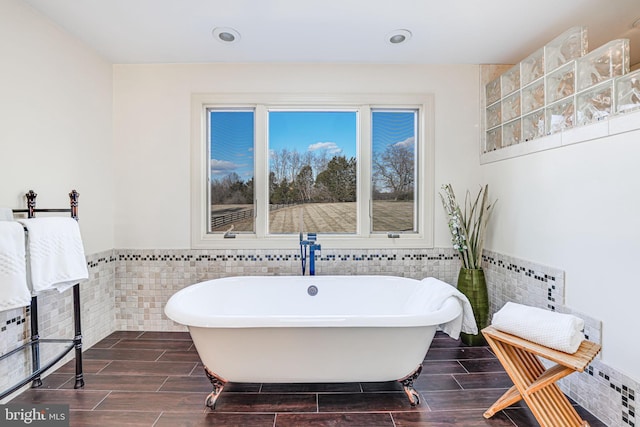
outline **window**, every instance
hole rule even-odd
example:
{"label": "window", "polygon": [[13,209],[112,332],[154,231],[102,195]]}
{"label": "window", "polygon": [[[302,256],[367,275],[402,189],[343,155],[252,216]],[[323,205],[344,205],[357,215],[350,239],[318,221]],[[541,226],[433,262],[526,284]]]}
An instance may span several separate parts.
{"label": "window", "polygon": [[198,248],[218,247],[233,248],[293,248],[300,232],[316,232],[325,248],[432,247],[433,184],[432,99],[429,95],[367,95],[303,96],[238,94],[234,95],[193,95],[192,100],[193,122],[192,143],[192,246]]}
{"label": "window", "polygon": [[340,110],[298,111],[270,109],[268,113],[269,177],[269,233],[274,234],[308,232],[353,234],[357,232],[357,154],[357,112]]}
{"label": "window", "polygon": [[418,110],[372,110],[372,117],[372,218],[372,232],[417,232],[416,215],[417,210],[415,194],[417,168],[416,157],[417,147],[417,118]]}
{"label": "window", "polygon": [[208,109],[208,134],[209,184],[210,188],[209,201],[211,208],[210,213],[209,232],[221,232],[232,228],[239,232],[254,232],[254,162],[253,158],[254,140],[254,111],[243,109],[232,110],[216,108]]}

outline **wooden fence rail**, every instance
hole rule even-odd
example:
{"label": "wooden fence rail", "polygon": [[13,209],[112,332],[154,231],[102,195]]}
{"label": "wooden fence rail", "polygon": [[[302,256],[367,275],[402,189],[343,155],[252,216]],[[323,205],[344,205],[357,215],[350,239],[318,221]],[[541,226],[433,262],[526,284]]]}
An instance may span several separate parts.
{"label": "wooden fence rail", "polygon": [[211,229],[214,230],[218,228],[232,223],[254,217],[254,209],[247,209],[239,211],[230,213],[223,215],[216,216],[212,216],[211,221]]}
{"label": "wooden fence rail", "polygon": [[[212,214],[211,221],[211,230],[214,230],[229,224],[244,220],[249,219],[254,217],[254,211],[253,207],[248,209],[245,209],[234,212],[217,215]],[[291,207],[300,204],[298,203],[287,203],[283,204],[269,204],[269,211],[274,211],[285,208]]]}

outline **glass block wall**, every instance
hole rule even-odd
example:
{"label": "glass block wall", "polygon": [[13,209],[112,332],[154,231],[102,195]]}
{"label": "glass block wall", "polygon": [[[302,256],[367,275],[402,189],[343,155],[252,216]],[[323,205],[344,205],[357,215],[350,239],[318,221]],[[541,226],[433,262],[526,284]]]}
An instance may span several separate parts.
{"label": "glass block wall", "polygon": [[588,53],[587,27],[574,27],[559,36],[487,84],[485,88],[485,134],[483,152],[486,153],[562,131],[570,128],[603,120],[614,114],[620,114],[640,108],[640,70],[629,74],[629,39],[614,40]]}

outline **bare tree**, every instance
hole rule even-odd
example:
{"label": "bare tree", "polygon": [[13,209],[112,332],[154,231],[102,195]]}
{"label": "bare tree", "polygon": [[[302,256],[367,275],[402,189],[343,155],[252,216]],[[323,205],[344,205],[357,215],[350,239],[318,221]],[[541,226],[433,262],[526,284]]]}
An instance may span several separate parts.
{"label": "bare tree", "polygon": [[288,178],[287,173],[289,168],[289,164],[291,155],[289,150],[287,148],[283,148],[278,152],[274,151],[270,153],[271,163],[271,172],[273,172],[275,176],[275,180],[279,182],[286,178]]}
{"label": "bare tree", "polygon": [[253,177],[245,183],[236,172],[232,172],[227,175],[219,179],[212,179],[210,187],[211,204],[249,204],[253,202]]}
{"label": "bare tree", "polygon": [[287,172],[289,181],[294,182],[299,172],[303,165],[303,159],[299,152],[295,149],[290,152],[288,165]]}
{"label": "bare tree", "polygon": [[317,150],[310,154],[312,155],[312,160],[313,168],[317,179],[317,174],[327,169],[327,166],[331,158],[327,149],[323,149],[321,150]]}
{"label": "bare tree", "polygon": [[382,192],[391,193],[395,200],[412,196],[414,186],[415,172],[414,166],[415,162],[414,150],[412,145],[396,144],[387,146],[383,152],[376,155],[373,160],[373,168],[376,182],[373,187]]}

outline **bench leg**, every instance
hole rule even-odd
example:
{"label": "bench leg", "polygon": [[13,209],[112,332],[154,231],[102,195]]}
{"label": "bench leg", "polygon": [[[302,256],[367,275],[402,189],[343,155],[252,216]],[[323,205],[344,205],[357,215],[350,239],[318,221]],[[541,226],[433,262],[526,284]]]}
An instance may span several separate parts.
{"label": "bench leg", "polygon": [[[486,336],[488,342],[513,382],[514,386],[492,405],[484,414],[484,418],[489,418],[499,411],[523,399],[535,417],[542,427],[580,427],[588,425],[578,414],[555,382],[544,381],[545,368],[535,354],[501,341]],[[548,374],[558,371],[553,367]],[[564,375],[553,375],[559,377]]]}
{"label": "bench leg", "polygon": [[484,418],[490,418],[498,412],[516,403],[523,399],[516,387],[513,386],[505,393],[489,408],[483,414]]}

